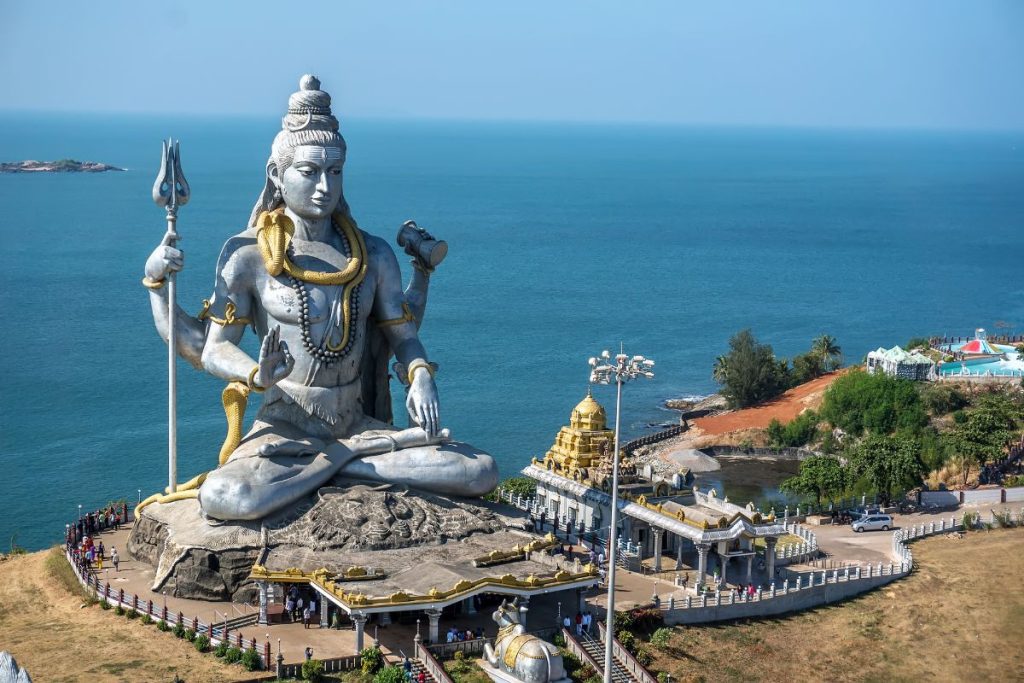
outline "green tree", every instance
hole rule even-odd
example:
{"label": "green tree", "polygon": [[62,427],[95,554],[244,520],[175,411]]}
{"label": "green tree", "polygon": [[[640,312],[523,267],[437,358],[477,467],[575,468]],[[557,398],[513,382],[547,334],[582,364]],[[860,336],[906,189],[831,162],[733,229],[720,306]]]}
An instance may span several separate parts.
{"label": "green tree", "polygon": [[841,367],[842,351],[835,337],[825,334],[821,334],[812,341],[811,349],[811,353],[820,359],[822,368],[826,371],[830,371]]}
{"label": "green tree", "polygon": [[909,339],[904,348],[909,351],[915,349],[926,349],[930,348],[931,342],[929,338],[917,336],[919,337],[913,337]]}
{"label": "green tree", "polygon": [[946,437],[952,460],[960,466],[963,476],[963,485],[967,484],[971,466],[984,467],[987,463],[1000,457],[1006,445],[1012,438],[1017,427],[1019,412],[1010,400],[1004,395],[995,395],[983,396],[975,408],[965,413],[964,417]]}
{"label": "green tree", "polygon": [[779,360],[775,358],[771,345],[758,343],[751,331],[747,329],[736,333],[729,341],[730,350],[724,357],[720,357],[716,364],[714,374],[722,376],[716,379],[722,386],[722,394],[731,408],[744,408],[775,397],[785,390],[788,379],[782,371]]}
{"label": "green tree", "polygon": [[878,493],[887,504],[892,497],[902,491],[919,484],[925,469],[920,456],[920,445],[914,438],[906,436],[892,436],[872,434],[848,450],[848,465],[855,476],[864,477]]}
{"label": "green tree", "polygon": [[869,374],[861,370],[856,370],[847,373],[835,380],[826,390],[820,412],[822,418],[851,435],[858,436],[866,432],[873,434],[890,434],[897,431],[917,434],[928,422],[928,417],[914,383],[909,380],[894,378],[882,373]]}
{"label": "green tree", "polygon": [[812,351],[794,356],[792,363],[792,380],[794,385],[798,385],[812,380],[824,374],[825,370],[820,356]]}
{"label": "green tree", "polygon": [[783,481],[781,487],[783,491],[799,495],[814,495],[816,505],[820,506],[823,499],[834,501],[843,494],[847,485],[847,477],[843,466],[838,458],[830,456],[811,456],[800,463],[798,474]]}

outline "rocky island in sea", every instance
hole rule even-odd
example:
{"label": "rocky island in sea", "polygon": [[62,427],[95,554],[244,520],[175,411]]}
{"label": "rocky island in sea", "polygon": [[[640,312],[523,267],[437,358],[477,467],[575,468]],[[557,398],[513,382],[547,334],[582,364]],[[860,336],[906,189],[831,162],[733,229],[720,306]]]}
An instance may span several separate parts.
{"label": "rocky island in sea", "polygon": [[79,161],[71,159],[64,159],[56,161],[46,161],[28,160],[16,162],[0,162],[0,173],[48,173],[81,172],[94,173],[112,171],[125,171],[126,169],[102,163],[89,161]]}

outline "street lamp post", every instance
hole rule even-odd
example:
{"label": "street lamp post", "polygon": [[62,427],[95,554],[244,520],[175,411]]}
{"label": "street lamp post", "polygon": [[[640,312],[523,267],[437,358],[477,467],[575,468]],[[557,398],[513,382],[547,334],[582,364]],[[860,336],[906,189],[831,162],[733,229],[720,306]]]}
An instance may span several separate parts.
{"label": "street lamp post", "polygon": [[591,368],[590,381],[597,384],[616,383],[616,404],[611,499],[611,515],[609,531],[608,580],[608,590],[606,616],[606,632],[604,674],[605,683],[612,683],[616,560],[617,562],[619,464],[620,456],[620,428],[622,387],[624,383],[640,376],[653,378],[654,361],[641,356],[629,356],[622,351],[620,346],[620,353],[613,358],[608,350],[603,351],[599,357],[588,359]]}

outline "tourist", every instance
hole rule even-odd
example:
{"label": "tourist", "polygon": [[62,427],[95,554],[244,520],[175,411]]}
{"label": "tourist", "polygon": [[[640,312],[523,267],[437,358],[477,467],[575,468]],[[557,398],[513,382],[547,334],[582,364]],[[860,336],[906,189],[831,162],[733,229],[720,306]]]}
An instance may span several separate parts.
{"label": "tourist", "polygon": [[289,621],[294,621],[295,608],[295,604],[293,599],[289,596],[286,601],[285,606],[285,612],[289,619]]}
{"label": "tourist", "polygon": [[572,620],[568,614],[567,613],[563,620],[563,626],[567,631],[571,628],[572,624]]}
{"label": "tourist", "polygon": [[603,550],[602,549],[598,555],[598,565],[602,567],[605,565],[605,554]]}
{"label": "tourist", "polygon": [[105,547],[102,541],[101,541],[98,548],[98,552],[100,560],[106,559],[105,558]]}
{"label": "tourist", "polygon": [[308,606],[302,611],[303,624],[305,629],[308,629],[310,624],[311,613]]}
{"label": "tourist", "polygon": [[302,614],[304,602],[302,596],[301,598],[301,594],[296,601],[296,614],[293,616],[297,617]]}
{"label": "tourist", "polygon": [[102,571],[103,567],[103,556],[102,552],[97,552],[96,557],[97,567],[97,571]]}
{"label": "tourist", "polygon": [[112,547],[111,552],[111,561],[115,569],[115,573],[119,572],[119,556],[117,552],[116,547]]}
{"label": "tourist", "polygon": [[600,581],[602,584],[606,583],[606,571],[605,569],[602,565],[599,569],[599,573]]}
{"label": "tourist", "polygon": [[405,657],[403,663],[403,669],[405,673],[406,678],[411,678],[412,670],[412,665],[411,660],[407,657]]}
{"label": "tourist", "polygon": [[592,616],[590,612],[583,613],[583,631],[589,635],[592,622]]}
{"label": "tourist", "polygon": [[341,628],[340,618],[340,614],[337,609],[333,614],[331,622],[331,628],[336,629],[336,630]]}
{"label": "tourist", "polygon": [[446,635],[446,642],[449,644],[453,643],[455,639],[455,635],[453,630],[449,629]]}
{"label": "tourist", "polygon": [[305,660],[308,661],[312,660],[313,656],[313,651],[312,647],[308,646],[305,649]]}
{"label": "tourist", "polygon": [[479,639],[484,637],[484,630],[482,626],[478,626],[475,632],[475,636],[478,640]]}
{"label": "tourist", "polygon": [[311,619],[316,617],[316,599],[314,593],[314,597],[310,599],[308,607],[311,615]]}
{"label": "tourist", "polygon": [[475,637],[473,631],[469,629],[468,628],[465,632],[465,639],[466,641],[470,641],[474,640]]}
{"label": "tourist", "polygon": [[426,680],[425,673],[422,669],[418,672],[417,677],[417,683],[426,683]]}
{"label": "tourist", "polygon": [[577,612],[575,619],[576,631],[576,636],[582,636],[583,624],[583,616],[581,612]]}

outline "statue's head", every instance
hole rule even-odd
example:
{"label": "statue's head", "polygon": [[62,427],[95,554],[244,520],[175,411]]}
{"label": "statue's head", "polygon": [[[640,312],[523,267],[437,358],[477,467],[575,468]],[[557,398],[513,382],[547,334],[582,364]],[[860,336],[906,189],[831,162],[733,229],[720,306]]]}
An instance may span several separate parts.
{"label": "statue's head", "polygon": [[326,217],[337,211],[348,213],[342,190],[342,170],[346,153],[345,141],[339,133],[338,121],[331,113],[331,96],[320,89],[320,81],[312,75],[304,75],[300,81],[300,90],[289,97],[288,112],[282,120],[282,129],[275,137],[266,169],[267,179],[265,187],[253,211],[249,224],[254,226],[260,213],[278,208],[283,204],[300,217],[313,219]]}

